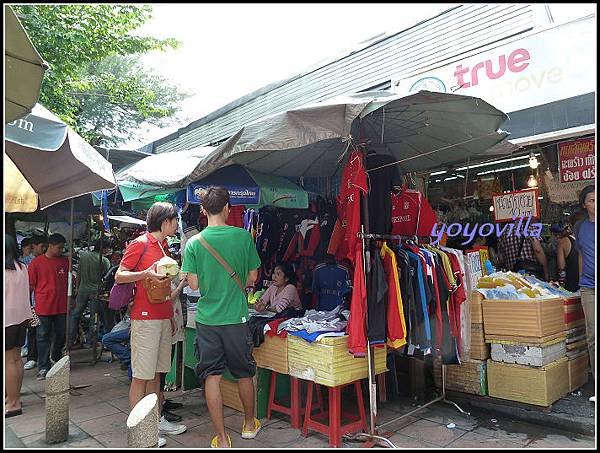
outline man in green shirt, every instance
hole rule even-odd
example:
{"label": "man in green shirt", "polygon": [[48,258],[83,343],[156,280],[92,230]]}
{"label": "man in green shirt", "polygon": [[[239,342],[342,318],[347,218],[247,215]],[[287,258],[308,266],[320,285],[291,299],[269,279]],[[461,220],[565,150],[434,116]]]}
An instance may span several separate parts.
{"label": "man in green shirt", "polygon": [[[253,344],[247,323],[249,317],[246,294],[242,286],[252,286],[258,277],[258,269],[261,263],[251,236],[245,229],[229,226],[226,222],[230,209],[228,190],[222,187],[211,187],[201,193],[202,210],[208,218],[208,226],[200,233],[192,237],[186,244],[182,271],[188,274],[188,284],[192,290],[200,289],[201,296],[197,304],[196,327],[197,332],[196,341],[199,362],[196,369],[200,379],[205,379],[205,395],[207,404],[217,435],[212,439],[211,447],[231,447],[231,440],[225,432],[220,381],[226,368],[238,381],[239,392],[245,415],[242,430],[242,439],[254,439],[261,427],[260,422],[254,416],[254,387],[252,379],[256,371],[256,365],[252,356]],[[201,238],[205,240],[212,252],[202,244]],[[232,272],[225,267],[231,267]]]}
{"label": "man in green shirt", "polygon": [[[101,266],[99,252],[101,245],[98,239],[94,244],[94,252],[90,251],[84,251],[79,253],[79,263],[77,275],[78,286],[77,287],[76,306],[71,315],[69,341],[71,347],[76,340],[80,319],[90,300],[93,302],[90,308],[92,320],[95,315],[100,310],[99,315],[104,315],[104,311],[96,297],[100,280],[110,267],[110,262],[106,257],[102,256],[102,262]],[[106,250],[106,244],[103,244],[101,254]],[[105,328],[110,327],[109,332],[112,326],[105,326]]]}

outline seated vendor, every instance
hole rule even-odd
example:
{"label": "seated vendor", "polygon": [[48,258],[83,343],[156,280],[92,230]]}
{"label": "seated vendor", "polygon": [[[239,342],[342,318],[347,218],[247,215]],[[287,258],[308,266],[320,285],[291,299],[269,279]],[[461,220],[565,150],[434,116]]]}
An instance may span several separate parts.
{"label": "seated vendor", "polygon": [[296,309],[301,309],[302,307],[298,292],[294,285],[295,275],[291,266],[284,264],[277,264],[274,269],[272,277],[273,283],[265,292],[256,303],[254,308],[259,312],[268,311],[279,313],[289,307]]}

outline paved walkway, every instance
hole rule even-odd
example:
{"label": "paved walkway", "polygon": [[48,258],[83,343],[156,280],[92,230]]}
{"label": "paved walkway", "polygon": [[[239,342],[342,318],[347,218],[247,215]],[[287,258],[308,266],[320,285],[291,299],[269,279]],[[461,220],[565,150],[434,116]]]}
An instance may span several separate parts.
{"label": "paved walkway", "polygon": [[[71,385],[76,388],[71,392],[69,438],[67,442],[51,446],[45,443],[45,408],[44,403],[45,381],[35,381],[36,370],[26,371],[22,391],[23,415],[5,419],[4,447],[21,447],[38,448],[61,447],[80,448],[127,447],[126,421],[128,414],[128,381],[126,371],[121,371],[118,363],[99,362],[94,366],[87,364],[92,352],[81,349],[72,354]],[[391,432],[390,439],[397,447],[432,448],[446,447],[459,448],[595,448],[595,438],[516,421],[501,417],[492,418],[488,413],[482,412],[467,416],[462,415],[451,406],[437,403],[411,416],[386,426],[383,430]],[[328,446],[327,437],[314,432],[305,438],[299,430],[291,429],[287,417],[263,421],[264,428],[255,440],[241,440],[242,414],[225,407],[225,424],[231,436],[234,448],[322,448]],[[179,436],[167,436],[167,448],[207,448],[214,433],[201,390],[168,392],[166,397],[185,404],[178,412],[189,429]],[[383,404],[379,412],[379,423],[383,423],[413,409],[409,403],[390,402]],[[343,447],[362,447],[361,443],[345,442]],[[454,422],[455,428],[446,427]]]}

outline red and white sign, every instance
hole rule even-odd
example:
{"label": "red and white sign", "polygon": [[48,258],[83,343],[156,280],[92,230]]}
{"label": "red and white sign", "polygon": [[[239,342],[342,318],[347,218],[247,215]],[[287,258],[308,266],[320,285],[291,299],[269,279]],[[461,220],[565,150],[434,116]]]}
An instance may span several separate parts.
{"label": "red and white sign", "polygon": [[528,190],[515,191],[493,196],[494,216],[496,222],[508,222],[517,220],[522,217],[523,218],[531,217],[532,219],[539,218],[540,214],[538,195],[538,189],[526,189]]}
{"label": "red and white sign", "polygon": [[587,180],[593,180],[595,177],[595,138],[588,138],[565,142],[558,144],[559,156],[559,165],[560,183],[566,183]]}

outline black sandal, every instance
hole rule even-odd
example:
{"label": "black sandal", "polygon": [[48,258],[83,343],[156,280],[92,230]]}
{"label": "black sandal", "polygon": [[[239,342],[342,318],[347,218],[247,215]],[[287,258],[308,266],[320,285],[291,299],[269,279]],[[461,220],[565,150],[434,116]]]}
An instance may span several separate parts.
{"label": "black sandal", "polygon": [[23,412],[21,407],[20,409],[9,411],[5,411],[5,418],[13,417],[15,416],[22,415]]}

